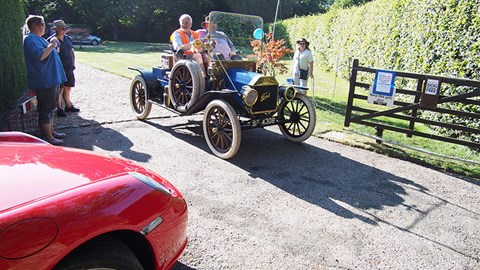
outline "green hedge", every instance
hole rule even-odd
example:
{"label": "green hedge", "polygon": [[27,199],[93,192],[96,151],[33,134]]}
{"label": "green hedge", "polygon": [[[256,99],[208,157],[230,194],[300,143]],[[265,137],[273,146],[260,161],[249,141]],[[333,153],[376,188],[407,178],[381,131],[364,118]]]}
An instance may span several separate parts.
{"label": "green hedge", "polygon": [[24,93],[27,88],[25,63],[23,53],[22,27],[24,23],[25,17],[20,0],[2,0],[0,7],[0,33],[2,33],[2,40],[0,44],[0,130],[4,121],[6,112],[15,105],[17,99]]}
{"label": "green hedge", "polygon": [[[480,80],[480,1],[476,0],[377,0],[364,5],[347,9],[334,9],[325,14],[313,16],[289,19],[279,23],[282,30],[276,38],[285,38],[292,41],[305,36],[310,42],[317,63],[329,70],[338,69],[346,79],[353,59],[358,57],[361,65],[389,69],[469,79]],[[443,121],[457,121],[479,129],[478,120],[466,119],[457,120],[443,118]],[[465,90],[455,88],[443,89],[443,94],[455,94]],[[479,105],[474,108],[461,108],[467,111],[480,112]],[[446,117],[441,115],[431,115],[432,120]],[[480,140],[480,136],[474,136],[476,141]]]}
{"label": "green hedge", "polygon": [[311,42],[317,61],[328,69],[333,69],[339,66],[344,75],[348,74],[349,59],[358,58],[361,64],[371,66],[422,73],[430,73],[439,75],[480,79],[480,0],[441,0],[433,1],[393,0],[378,0],[358,7],[347,9],[334,9],[325,14],[291,19],[280,22],[287,34],[286,38],[291,41],[304,36]]}

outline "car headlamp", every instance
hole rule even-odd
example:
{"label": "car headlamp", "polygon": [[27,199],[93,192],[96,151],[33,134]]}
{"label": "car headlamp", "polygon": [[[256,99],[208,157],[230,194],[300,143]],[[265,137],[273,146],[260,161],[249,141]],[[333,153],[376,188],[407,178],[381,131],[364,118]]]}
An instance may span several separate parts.
{"label": "car headlamp", "polygon": [[242,98],[244,102],[247,106],[253,106],[256,102],[258,98],[258,92],[254,89],[247,85],[246,85],[242,87]]}
{"label": "car headlamp", "polygon": [[155,181],[151,178],[145,175],[141,174],[137,172],[129,172],[129,176],[130,175],[140,181],[153,188],[154,189],[159,191],[167,195],[172,195],[172,192],[165,187],[159,183]]}
{"label": "car headlamp", "polygon": [[284,93],[284,97],[286,101],[290,101],[294,99],[296,94],[296,90],[295,87],[291,86],[289,86],[285,89]]}

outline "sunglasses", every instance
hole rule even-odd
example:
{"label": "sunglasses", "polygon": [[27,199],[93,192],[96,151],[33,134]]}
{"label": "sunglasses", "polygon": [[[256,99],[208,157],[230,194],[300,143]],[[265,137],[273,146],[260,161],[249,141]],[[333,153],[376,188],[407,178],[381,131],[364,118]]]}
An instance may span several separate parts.
{"label": "sunglasses", "polygon": [[301,42],[303,43],[299,43],[299,45],[305,45],[305,43]]}

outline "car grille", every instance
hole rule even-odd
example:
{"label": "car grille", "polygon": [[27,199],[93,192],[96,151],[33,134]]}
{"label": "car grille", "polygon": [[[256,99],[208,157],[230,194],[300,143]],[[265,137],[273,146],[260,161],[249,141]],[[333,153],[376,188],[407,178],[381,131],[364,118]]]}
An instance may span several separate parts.
{"label": "car grille", "polygon": [[268,86],[256,86],[252,87],[258,92],[258,97],[257,101],[252,107],[252,113],[255,114],[264,113],[269,112],[276,111],[278,96],[278,86],[276,85],[270,85]]}

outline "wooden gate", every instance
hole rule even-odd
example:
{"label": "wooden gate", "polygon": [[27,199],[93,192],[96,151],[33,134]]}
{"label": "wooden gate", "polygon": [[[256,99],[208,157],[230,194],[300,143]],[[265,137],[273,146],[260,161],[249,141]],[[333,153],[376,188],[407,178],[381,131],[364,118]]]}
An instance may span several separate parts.
{"label": "wooden gate", "polygon": [[[351,123],[356,123],[376,128],[376,135],[381,138],[384,129],[404,133],[409,137],[418,136],[480,149],[480,142],[477,141],[446,136],[441,133],[426,133],[415,127],[415,123],[422,123],[435,128],[443,128],[470,134],[480,135],[480,125],[466,127],[461,124],[444,120],[440,121],[428,119],[425,114],[434,113],[466,118],[480,123],[480,81],[469,80],[429,75],[379,69],[359,66],[359,62],[356,58],[353,63],[350,81],[350,86],[344,125],[348,128]],[[442,90],[448,87],[464,87],[463,94],[451,96],[442,95]],[[375,93],[374,87],[379,87],[382,82],[378,78],[383,76],[391,80],[393,91],[389,93],[388,86]],[[406,85],[416,85],[415,89],[403,89],[395,87],[399,81]],[[402,124],[389,124],[385,117],[400,119]],[[392,106],[386,107],[389,97]],[[461,106],[444,106],[449,103]],[[385,96],[375,94],[382,94],[381,90],[385,90]],[[365,102],[374,100],[375,105]],[[464,106],[459,104],[468,105],[469,109]]]}

